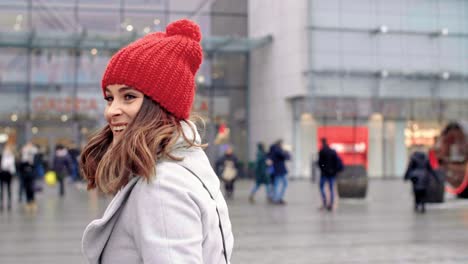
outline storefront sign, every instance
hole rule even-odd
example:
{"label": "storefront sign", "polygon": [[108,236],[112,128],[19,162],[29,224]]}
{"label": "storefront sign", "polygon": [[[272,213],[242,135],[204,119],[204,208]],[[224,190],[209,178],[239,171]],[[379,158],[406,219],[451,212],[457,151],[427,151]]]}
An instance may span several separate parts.
{"label": "storefront sign", "polygon": [[362,165],[367,167],[368,163],[367,153],[368,151],[368,128],[363,126],[320,126],[317,131],[317,142],[318,146],[321,146],[321,139],[326,138],[330,146],[337,151],[337,152],[342,159],[344,164],[349,165]]}
{"label": "storefront sign", "polygon": [[32,99],[32,110],[35,112],[43,112],[47,111],[64,112],[73,112],[71,111],[82,112],[95,111],[99,109],[95,98],[74,98],[72,97],[56,98],[48,96],[37,96]]}

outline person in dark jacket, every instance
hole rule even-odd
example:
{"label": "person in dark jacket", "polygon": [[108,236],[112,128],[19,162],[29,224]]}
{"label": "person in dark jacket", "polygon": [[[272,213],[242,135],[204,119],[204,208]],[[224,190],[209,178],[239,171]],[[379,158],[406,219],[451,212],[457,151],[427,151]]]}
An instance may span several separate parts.
{"label": "person in dark jacket", "polygon": [[41,150],[37,150],[39,151],[34,155],[33,164],[35,179],[34,187],[35,191],[40,192],[43,190],[43,181],[45,173],[44,158],[44,154]]}
{"label": "person in dark jacket", "polygon": [[71,175],[73,171],[73,164],[70,156],[67,150],[64,146],[59,144],[56,148],[54,160],[54,171],[56,172],[58,183],[59,181],[59,194],[60,196],[64,196],[65,192],[64,181],[67,175]]}
{"label": "person in dark jacket", "polygon": [[255,200],[255,195],[259,188],[264,184],[266,189],[268,199],[271,199],[270,180],[270,176],[268,173],[268,169],[271,163],[266,152],[265,153],[265,148],[263,143],[258,143],[257,148],[257,154],[255,166],[255,178],[256,176],[255,184],[251,191],[249,198],[249,200],[252,204]]}
{"label": "person in dark jacket", "polygon": [[415,151],[411,156],[404,178],[405,181],[410,180],[413,186],[414,202],[414,208],[415,212],[425,213],[425,206],[427,190],[429,185],[430,178],[432,175],[439,184],[440,181],[430,164],[429,160],[427,156],[424,152],[419,151]]}
{"label": "person in dark jacket", "polygon": [[[336,151],[329,147],[328,143],[326,138],[322,138],[322,147],[319,153],[318,164],[321,172],[320,183],[320,190],[322,198],[322,205],[321,209],[326,209],[332,212],[334,203],[334,186],[336,177],[339,172],[343,169],[343,165],[341,160]],[[328,202],[324,188],[326,183],[328,182],[330,198]]]}
{"label": "person in dark jacket", "polygon": [[79,163],[80,149],[79,151],[78,147],[74,144],[69,147],[68,151],[71,158],[72,164],[72,171],[71,178],[73,182],[79,182],[81,178],[80,176]]}
{"label": "person in dark jacket", "polygon": [[22,199],[25,193],[26,197],[27,204],[25,207],[27,211],[37,211],[37,206],[33,203],[34,199],[34,184],[36,176],[34,170],[34,156],[38,153],[38,149],[32,141],[28,141],[21,149],[21,157],[17,171],[19,175],[19,195],[18,193],[19,202],[22,202]]}
{"label": "person in dark jacket", "polygon": [[225,151],[224,155],[216,161],[216,171],[218,175],[224,183],[225,190],[226,194],[226,197],[230,199],[233,198],[234,192],[234,184],[239,172],[239,165],[238,160],[236,156],[233,152],[233,148],[229,146]]}
{"label": "person in dark jacket", "polygon": [[[278,141],[270,147],[270,151],[269,156],[273,164],[273,178],[274,190],[273,195],[274,193],[273,202],[276,204],[285,204],[284,195],[288,185],[287,174],[288,172],[286,167],[285,162],[290,159],[290,155],[288,151],[284,148],[282,139]],[[281,184],[281,189],[279,188]]]}

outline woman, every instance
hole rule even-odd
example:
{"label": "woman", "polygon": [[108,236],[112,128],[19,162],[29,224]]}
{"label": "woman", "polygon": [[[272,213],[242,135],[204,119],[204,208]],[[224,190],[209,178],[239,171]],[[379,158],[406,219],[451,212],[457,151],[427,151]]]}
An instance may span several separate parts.
{"label": "woman", "polygon": [[12,178],[16,173],[15,157],[14,148],[12,144],[6,144],[2,153],[0,165],[0,210],[3,210],[3,206],[4,188],[5,187],[7,194],[7,210],[11,210],[12,205],[11,200],[11,184]]}
{"label": "woman", "polygon": [[115,195],[101,219],[93,221],[86,229],[83,236],[83,251],[89,263],[228,263],[232,253],[233,239],[227,206],[219,187],[220,183],[202,148],[200,137],[194,124],[188,120],[195,92],[194,78],[203,57],[200,44],[201,34],[198,25],[188,20],[179,20],[167,26],[166,31],[149,34],[122,49],[113,56],[108,65],[102,81],[102,88],[107,105],[105,109],[106,126],[91,139],[81,155],[81,169],[90,189],[96,188],[105,193]]}
{"label": "woman", "polygon": [[231,146],[228,146],[225,151],[224,155],[217,160],[215,165],[216,171],[219,176],[224,183],[225,192],[227,199],[232,199],[234,195],[235,182],[238,175],[239,169],[239,164],[237,156],[235,155]]}
{"label": "woman", "polygon": [[427,193],[430,183],[430,177],[434,177],[435,181],[439,184],[441,184],[440,180],[432,168],[425,152],[419,151],[415,151],[411,156],[404,178],[405,181],[410,180],[413,186],[414,204],[414,211],[417,212],[425,213],[425,205],[427,197]]}
{"label": "woman", "polygon": [[265,152],[265,148],[263,143],[257,143],[257,156],[255,166],[255,172],[256,180],[255,185],[251,191],[249,198],[250,203],[255,203],[255,195],[258,190],[262,184],[265,184],[267,195],[268,200],[272,199],[271,195],[270,184],[270,173],[269,168],[272,168],[271,163],[267,156],[267,153]]}
{"label": "woman", "polygon": [[67,175],[71,175],[73,172],[73,168],[72,159],[64,145],[58,144],[56,147],[54,159],[54,164],[53,168],[56,173],[59,188],[58,193],[59,191],[59,196],[62,197],[65,195],[65,186],[64,182],[66,178]]}

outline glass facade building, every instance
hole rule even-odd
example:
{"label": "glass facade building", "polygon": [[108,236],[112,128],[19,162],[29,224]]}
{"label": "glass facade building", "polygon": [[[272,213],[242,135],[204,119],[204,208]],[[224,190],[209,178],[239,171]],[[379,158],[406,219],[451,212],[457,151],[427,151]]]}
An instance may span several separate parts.
{"label": "glass facade building", "polygon": [[[359,0],[355,1],[335,0],[310,0],[279,4],[271,4],[267,1],[258,1],[249,4],[249,32],[254,36],[263,32],[272,32],[275,43],[268,49],[252,52],[252,72],[253,90],[259,89],[258,98],[252,98],[252,109],[269,108],[274,115],[263,117],[271,121],[261,123],[271,131],[278,131],[273,137],[263,136],[262,128],[256,129],[253,140],[265,140],[271,142],[281,137],[293,146],[295,158],[291,164],[293,177],[306,177],[310,175],[311,165],[319,148],[318,137],[333,137],[340,129],[353,128],[366,128],[368,136],[367,140],[342,139],[333,145],[348,155],[360,156],[362,151],[366,156],[365,165],[371,177],[402,176],[406,165],[407,155],[416,146],[431,147],[434,138],[445,124],[452,120],[468,120],[468,10],[468,2],[456,0],[403,0],[389,1]],[[270,92],[278,98],[271,98],[281,110],[277,110],[263,103],[258,99]],[[253,68],[265,64],[266,73]],[[261,118],[252,111],[253,119]],[[270,79],[274,79],[270,84],[264,85]],[[365,142],[365,150],[360,148]],[[262,59],[267,55],[269,59]]]}
{"label": "glass facade building", "polygon": [[320,126],[325,126],[350,123],[354,126],[368,126],[370,137],[367,151],[371,175],[392,176],[401,176],[405,168],[407,155],[416,146],[422,145],[428,148],[434,144],[434,138],[449,120],[468,120],[468,110],[466,106],[468,98],[468,3],[464,1],[398,1],[311,1],[308,21],[310,53],[308,73],[309,77],[310,111]]}
{"label": "glass facade building", "polygon": [[93,131],[104,124],[102,113],[105,105],[99,90],[102,74],[110,57],[121,47],[140,36],[152,31],[163,30],[168,22],[184,17],[196,20],[202,28],[205,58],[196,80],[198,89],[193,111],[207,120],[205,140],[213,144],[206,150],[212,160],[219,156],[226,144],[231,144],[242,161],[254,160],[255,143],[261,141],[270,144],[280,138],[293,147],[292,177],[306,177],[310,175],[310,165],[318,149],[318,137],[365,131],[367,137],[338,138],[335,146],[348,152],[352,162],[364,162],[370,176],[399,176],[405,168],[407,155],[415,145],[431,146],[434,137],[449,120],[468,120],[468,88],[468,2],[459,0],[377,0],[307,0],[273,3],[269,0],[217,1],[148,0],[94,1],[87,0],[65,1],[7,1],[0,2],[0,101],[0,134],[8,135],[20,145],[30,139],[49,150],[58,143],[82,145]]}
{"label": "glass facade building", "polygon": [[[2,19],[0,25],[0,134],[9,136],[19,147],[30,139],[45,149],[52,149],[58,143],[83,145],[90,134],[105,123],[102,113],[105,105],[100,90],[100,81],[108,60],[118,49],[137,38],[153,31],[162,31],[169,22],[182,18],[190,18],[199,24],[203,33],[202,44],[206,58],[196,78],[198,91],[193,108],[194,112],[206,120],[205,141],[212,143],[207,152],[214,160],[225,144],[234,145],[236,152],[243,161],[247,161],[247,127],[248,51],[269,41],[268,39],[247,39],[247,1],[215,1],[133,0],[111,1],[92,1],[88,0],[70,1],[28,1],[1,1],[0,7]],[[229,136],[218,134],[228,128]]]}

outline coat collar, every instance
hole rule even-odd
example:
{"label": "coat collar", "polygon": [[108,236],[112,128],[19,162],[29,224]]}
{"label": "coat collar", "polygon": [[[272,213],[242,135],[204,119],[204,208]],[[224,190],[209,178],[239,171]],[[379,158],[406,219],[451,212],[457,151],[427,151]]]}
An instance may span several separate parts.
{"label": "coat collar", "polygon": [[[196,174],[207,188],[214,198],[216,199],[219,192],[220,184],[218,178],[212,168],[207,156],[201,147],[190,147],[182,135],[180,136],[177,141],[171,152],[171,154],[177,157],[183,157],[182,161],[173,162],[187,168],[188,168]],[[183,132],[189,141],[194,140],[194,144],[201,144],[201,139],[196,126],[193,122],[186,120],[181,122]]]}
{"label": "coat collar", "polygon": [[[182,120],[184,121],[180,121],[181,126],[184,134],[186,138],[190,141],[192,141],[193,140],[195,144],[201,144],[201,138],[199,134],[196,126],[192,121],[188,120]],[[180,135],[176,142],[171,151],[175,151],[179,149],[186,149],[190,147],[183,136],[183,135]]]}

